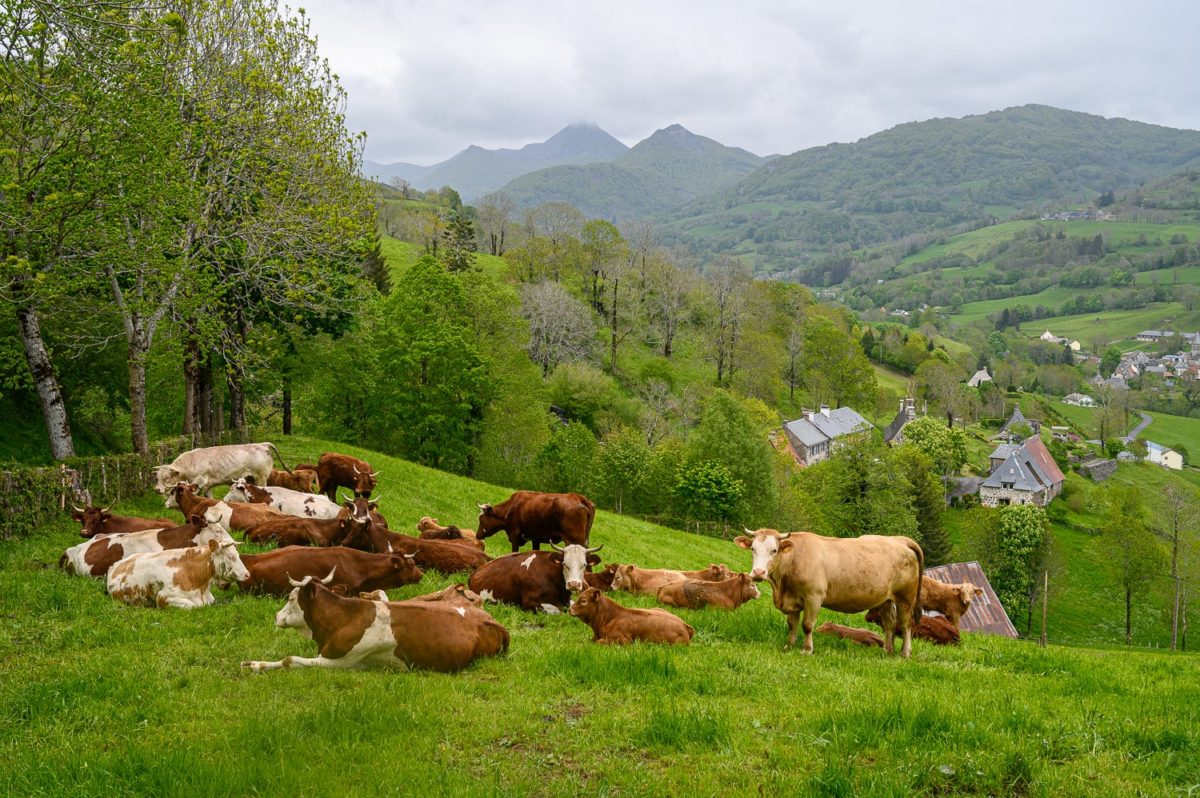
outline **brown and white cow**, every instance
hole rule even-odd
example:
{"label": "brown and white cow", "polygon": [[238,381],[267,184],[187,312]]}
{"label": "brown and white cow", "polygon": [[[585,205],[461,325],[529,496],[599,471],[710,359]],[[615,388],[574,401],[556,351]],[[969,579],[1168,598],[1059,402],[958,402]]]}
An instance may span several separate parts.
{"label": "brown and white cow", "polygon": [[403,600],[414,602],[444,602],[454,606],[471,606],[482,608],[484,599],[463,583],[458,583],[435,592],[422,595]]}
{"label": "brown and white cow", "polygon": [[921,603],[923,609],[939,612],[957,629],[962,616],[967,612],[974,598],[982,594],[983,590],[969,582],[957,584],[948,584],[924,575],[921,584]]}
{"label": "brown and white cow", "polygon": [[71,573],[84,576],[101,577],[116,563],[135,553],[156,552],[207,544],[211,539],[222,543],[232,540],[221,523],[218,513],[210,509],[206,514],[193,514],[187,524],[163,529],[117,534],[101,535],[67,549],[60,559],[59,566]]}
{"label": "brown and white cow", "polygon": [[464,541],[482,550],[486,549],[483,541],[478,539],[474,530],[460,528],[454,525],[443,526],[438,523],[437,519],[426,516],[417,521],[416,527],[421,539],[440,539]]}
{"label": "brown and white cow", "polygon": [[364,552],[344,547],[312,548],[304,546],[292,546],[260,554],[244,554],[241,559],[250,576],[238,584],[243,591],[285,596],[292,589],[288,579],[336,573],[330,588],[342,588],[347,596],[363,591],[386,590],[420,582],[423,574],[410,557],[399,553],[383,554]]}
{"label": "brown and white cow", "polygon": [[229,484],[241,477],[251,477],[258,485],[266,485],[276,456],[287,469],[273,443],[234,444],[193,449],[180,455],[171,463],[158,466],[155,470],[157,477],[156,491],[165,496],[178,482],[188,482],[197,485],[197,493],[211,495],[212,487],[222,484]]}
{"label": "brown and white cow", "polygon": [[657,600],[661,603],[673,606],[697,609],[711,606],[723,609],[735,609],[743,604],[760,596],[760,592],[746,573],[741,573],[718,582],[690,579],[665,585],[657,591]]}
{"label": "brown and white cow", "polygon": [[867,535],[856,538],[830,538],[807,532],[781,534],[776,530],[760,529],[751,536],[737,536],[735,543],[753,554],[751,577],[757,581],[768,580],[772,586],[774,604],[787,618],[789,634],[785,649],[795,645],[801,612],[805,637],[802,651],[809,655],[813,652],[812,633],[820,610],[825,607],[844,613],[856,613],[882,606],[885,623],[885,650],[893,654],[893,629],[897,612],[903,633],[901,656],[909,657],[912,629],[920,616],[920,594],[923,554],[918,544],[906,537]]}
{"label": "brown and white cow", "polygon": [[541,610],[550,613],[557,613],[570,604],[571,592],[584,589],[586,571],[601,560],[596,554],[603,546],[590,549],[574,543],[551,551],[518,552],[497,558],[477,569],[470,577],[469,587],[485,600],[513,604],[531,611]]}
{"label": "brown and white cow", "polygon": [[674,644],[688,644],[694,635],[694,628],[673,614],[661,609],[641,609],[624,607],[594,588],[587,588],[570,607],[569,614],[583,621],[593,630],[593,642],[604,644],[627,644],[637,641]]}
{"label": "brown and white cow", "polygon": [[[945,617],[933,615],[923,615],[919,620],[913,630],[913,636],[940,645],[957,645],[960,641],[960,634],[958,628]],[[881,608],[874,608],[866,613],[866,621],[883,626]],[[901,632],[897,625],[896,631]]]}
{"label": "brown and white cow", "polygon": [[524,543],[531,542],[535,551],[540,549],[541,543],[562,543],[587,546],[595,514],[595,505],[586,497],[576,493],[560,494],[518,490],[500,505],[478,504],[480,511],[476,535],[481,541],[500,531],[506,531],[514,553],[518,552]]}
{"label": "brown and white cow", "polygon": [[315,468],[318,481],[318,490],[332,501],[337,501],[336,491],[340,486],[352,490],[354,497],[369,498],[376,487],[376,477],[378,472],[372,470],[370,464],[363,460],[349,455],[328,452],[322,453]]}
{"label": "brown and white cow", "polygon": [[336,518],[342,510],[341,506],[322,495],[296,491],[280,487],[260,487],[244,479],[240,479],[234,482],[224,499],[228,503],[245,503],[266,505],[282,514],[301,518],[320,519]]}
{"label": "brown and white cow", "polygon": [[865,646],[882,648],[884,644],[883,638],[867,629],[846,626],[826,621],[814,630],[818,633],[839,637]]}
{"label": "brown and white cow", "polygon": [[80,536],[84,538],[92,538],[102,534],[119,534],[156,529],[172,528],[179,525],[177,521],[162,518],[152,519],[115,515],[110,512],[108,508],[90,506],[86,508],[73,507],[72,518],[81,524]]}
{"label": "brown and white cow", "polygon": [[366,501],[360,498],[353,503],[354,509],[351,517],[355,523],[342,541],[342,545],[366,551],[384,553],[393,551],[413,555],[416,563],[423,569],[432,570],[448,575],[465,571],[473,571],[491,560],[483,551],[461,542],[444,540],[425,540],[392,532],[371,521],[363,514]]}
{"label": "brown and white cow", "polygon": [[698,579],[706,581],[718,581],[734,575],[725,564],[712,564],[708,568],[691,571],[685,571],[670,569],[647,569],[632,565],[618,565],[612,584],[613,590],[621,590],[635,594],[656,595],[660,588],[668,584],[685,581],[689,579]]}
{"label": "brown and white cow", "polygon": [[290,472],[272,469],[266,484],[267,487],[279,487],[306,493],[315,493],[318,482],[316,468],[303,468],[298,465]]}
{"label": "brown and white cow", "polygon": [[264,521],[288,517],[264,504],[245,503],[237,502],[230,504],[215,499],[199,496],[194,484],[180,482],[166,496],[166,506],[179,509],[186,517],[213,509],[220,514],[221,522],[229,531],[240,530],[245,533]]}
{"label": "brown and white cow", "polygon": [[108,571],[106,583],[108,592],[114,598],[134,606],[174,607],[188,609],[210,605],[214,600],[211,590],[212,580],[240,581],[249,575],[239,558],[235,541],[228,539],[223,542],[211,539],[204,545],[165,551],[136,553],[120,561]]}
{"label": "brown and white cow", "polygon": [[472,606],[455,606],[445,601],[421,601],[399,602],[340,596],[312,577],[295,582],[287,603],[276,615],[276,625],[281,628],[294,628],[306,632],[318,645],[318,657],[289,656],[279,661],[245,661],[241,666],[255,672],[290,667],[321,667],[354,668],[371,666],[417,668],[448,672],[461,670],[479,657],[497,655],[508,651],[509,637],[507,630],[484,611]]}

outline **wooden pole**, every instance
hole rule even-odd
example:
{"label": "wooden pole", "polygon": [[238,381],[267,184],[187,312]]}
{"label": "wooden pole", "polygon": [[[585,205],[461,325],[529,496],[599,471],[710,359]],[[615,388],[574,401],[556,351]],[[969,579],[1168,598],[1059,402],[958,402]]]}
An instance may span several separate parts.
{"label": "wooden pole", "polygon": [[1041,633],[1039,643],[1040,647],[1045,647],[1047,643],[1047,619],[1048,597],[1048,571],[1044,571],[1043,586],[1043,599],[1042,618]]}

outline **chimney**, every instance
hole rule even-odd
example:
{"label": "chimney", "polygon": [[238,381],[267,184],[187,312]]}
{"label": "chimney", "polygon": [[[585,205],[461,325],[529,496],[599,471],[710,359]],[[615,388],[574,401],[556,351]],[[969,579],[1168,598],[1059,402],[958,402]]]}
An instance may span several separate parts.
{"label": "chimney", "polygon": [[909,420],[915,419],[916,415],[915,404],[915,399],[910,397],[905,399],[905,408],[906,415]]}
{"label": "chimney", "polygon": [[811,422],[814,416],[814,411],[807,408],[803,408],[802,411],[803,417],[807,420]]}
{"label": "chimney", "polygon": [[830,407],[826,404],[820,404],[820,411],[826,418],[830,418]]}

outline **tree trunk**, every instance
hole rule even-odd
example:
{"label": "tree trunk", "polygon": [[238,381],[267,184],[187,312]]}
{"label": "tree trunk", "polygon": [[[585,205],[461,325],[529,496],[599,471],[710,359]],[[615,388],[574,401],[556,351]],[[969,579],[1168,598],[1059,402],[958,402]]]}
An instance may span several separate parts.
{"label": "tree trunk", "polygon": [[134,451],[143,455],[148,455],[150,451],[148,437],[146,411],[146,356],[148,347],[142,337],[138,336],[129,343],[129,353],[127,365],[131,423],[131,437]]}
{"label": "tree trunk", "polygon": [[1172,618],[1172,626],[1171,651],[1177,650],[1180,615],[1180,602],[1181,596],[1180,581],[1177,575],[1174,580],[1175,584]]}
{"label": "tree trunk", "polygon": [[210,358],[206,357],[203,364],[197,363],[198,381],[198,388],[197,397],[199,406],[198,411],[199,431],[206,441],[210,440],[214,432],[213,413],[213,392],[212,367]]}
{"label": "tree trunk", "polygon": [[40,322],[36,307],[31,303],[22,303],[17,306],[16,314],[26,360],[34,380],[42,410],[52,455],[55,460],[62,460],[75,455],[69,420],[61,387],[57,380],[40,328]]}
{"label": "tree trunk", "polygon": [[1125,591],[1125,641],[1127,645],[1131,643],[1131,614],[1132,594],[1131,589],[1127,587]]}
{"label": "tree trunk", "polygon": [[202,401],[200,396],[201,390],[200,357],[198,347],[194,340],[189,339],[186,344],[183,367],[185,395],[184,417],[182,430],[185,435],[198,433],[203,429],[200,422]]}
{"label": "tree trunk", "polygon": [[287,435],[292,435],[292,395],[290,375],[285,375],[283,379],[282,398],[282,434]]}
{"label": "tree trunk", "polygon": [[243,441],[245,434],[245,398],[241,375],[236,367],[227,370],[227,389],[229,397],[230,413],[230,429],[236,433],[239,441]]}

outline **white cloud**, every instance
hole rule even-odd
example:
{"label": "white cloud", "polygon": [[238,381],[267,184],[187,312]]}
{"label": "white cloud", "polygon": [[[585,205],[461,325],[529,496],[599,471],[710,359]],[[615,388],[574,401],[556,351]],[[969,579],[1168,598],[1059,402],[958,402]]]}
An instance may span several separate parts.
{"label": "white cloud", "polygon": [[435,163],[470,145],[515,146],[544,139],[571,122],[591,120],[630,145],[659,128],[677,122],[697,133],[762,154],[788,152],[833,141],[853,141],[905,121],[980,113],[1030,102],[1178,127],[1200,129],[1200,50],[1191,42],[1200,26],[1200,5],[1186,0],[1148,0],[1132,8],[1111,1],[1050,3],[1015,0],[1005,3],[870,0],[838,7],[828,3],[607,0],[603,2],[384,2],[380,0],[321,0],[305,5],[322,48],[350,93],[349,124],[368,131],[368,158]]}

